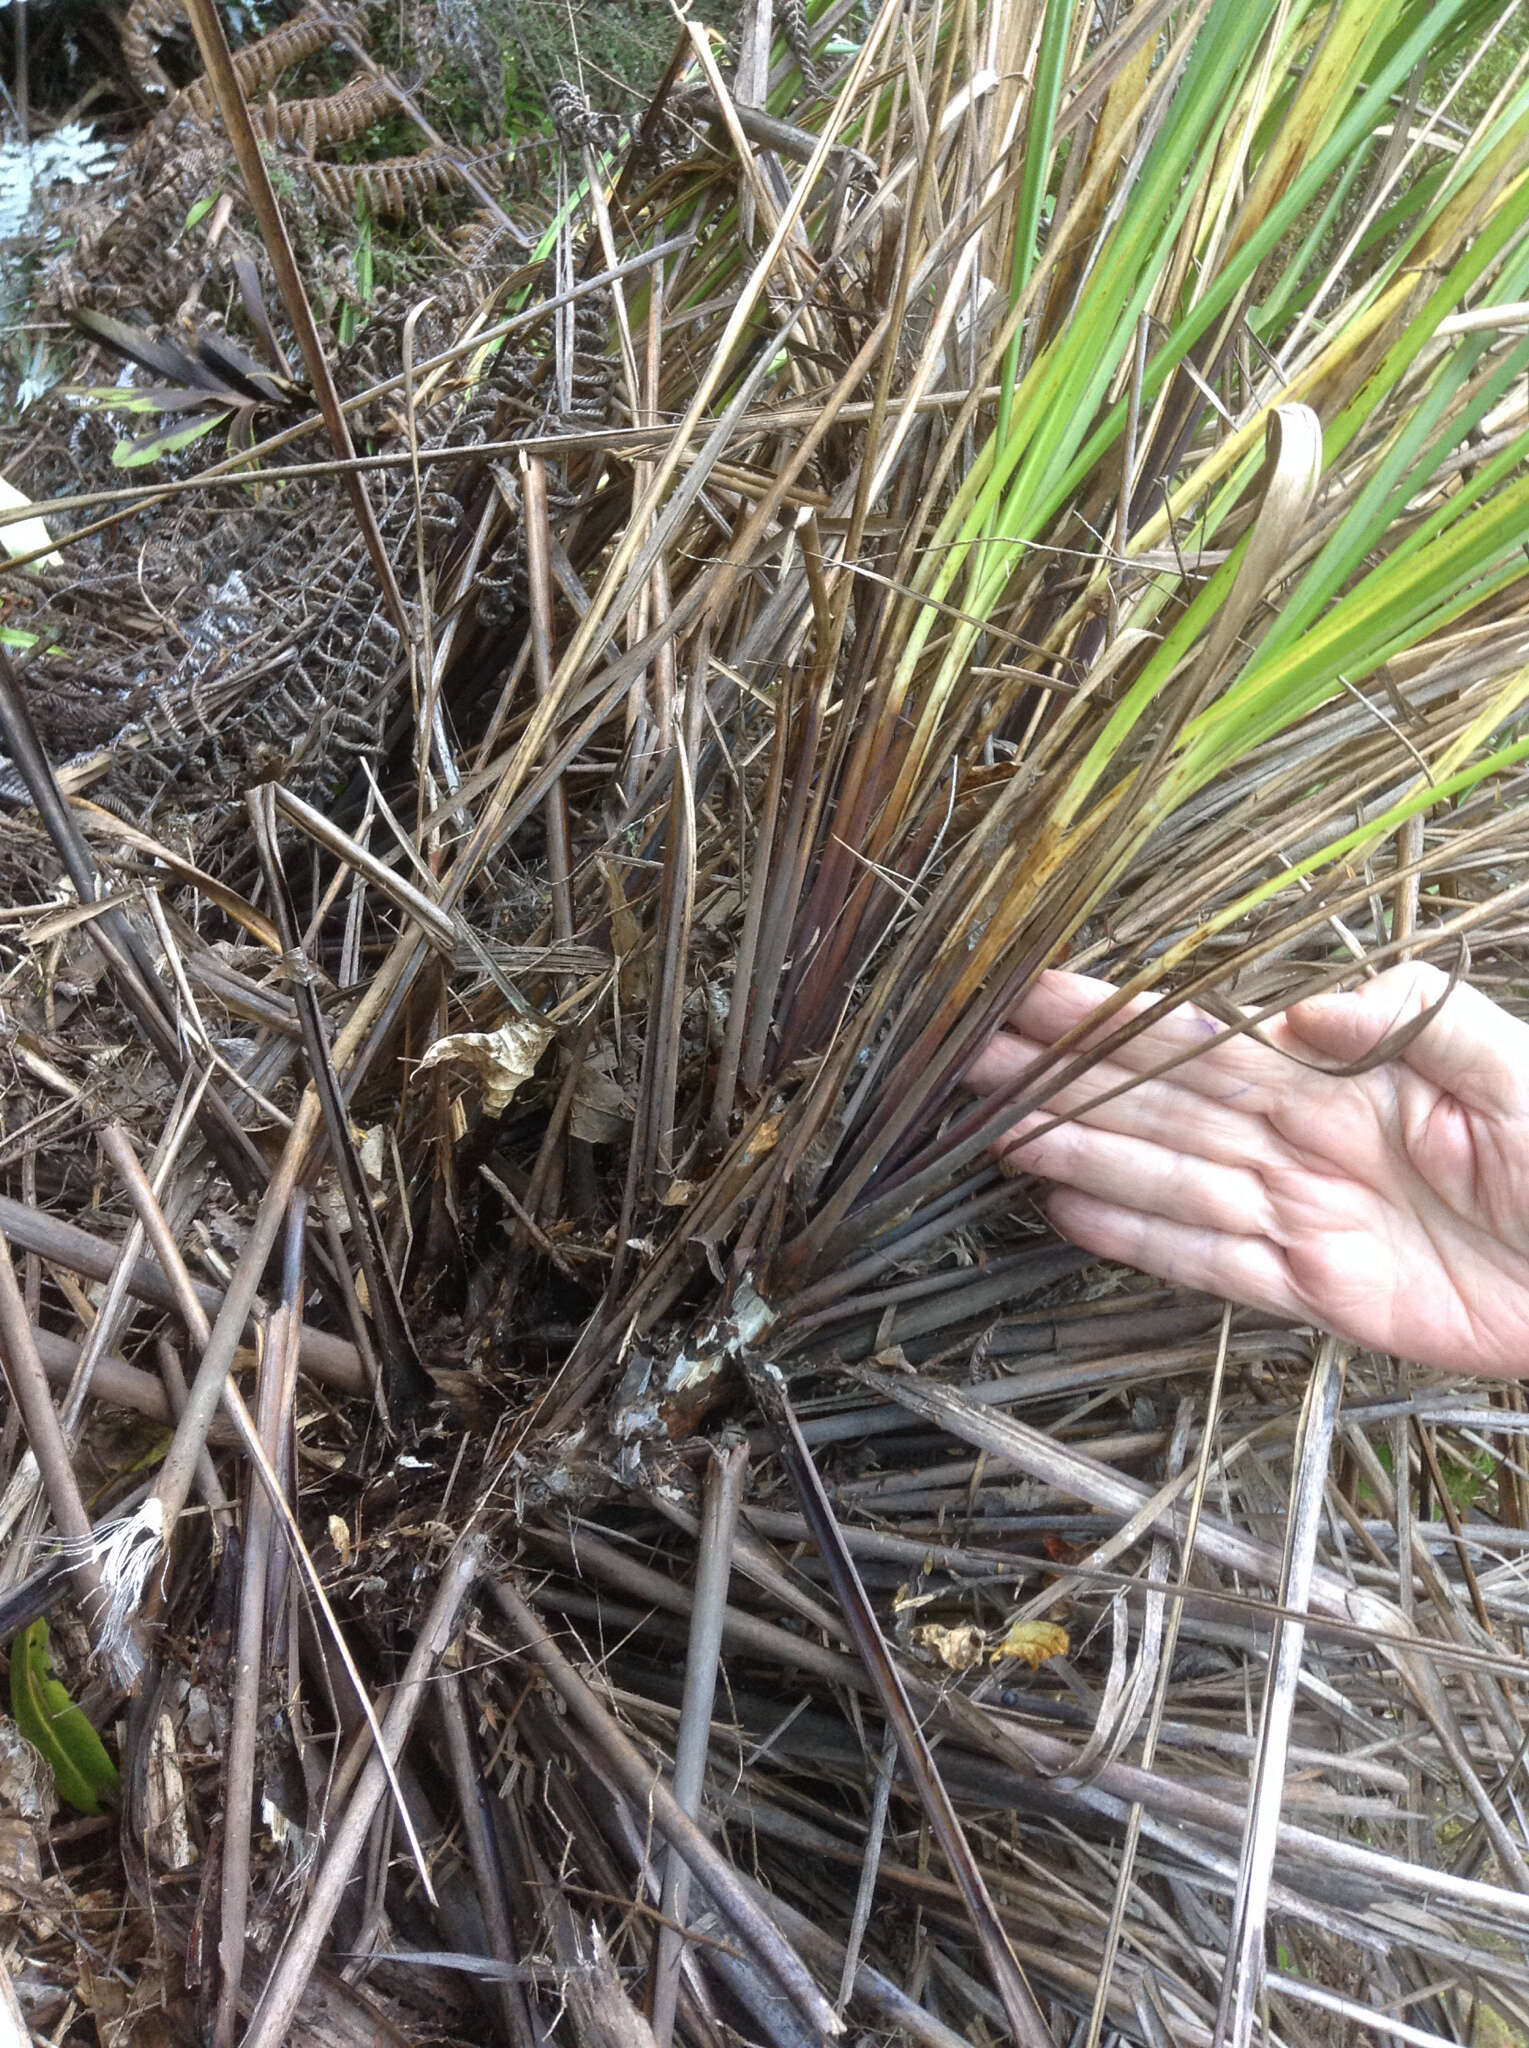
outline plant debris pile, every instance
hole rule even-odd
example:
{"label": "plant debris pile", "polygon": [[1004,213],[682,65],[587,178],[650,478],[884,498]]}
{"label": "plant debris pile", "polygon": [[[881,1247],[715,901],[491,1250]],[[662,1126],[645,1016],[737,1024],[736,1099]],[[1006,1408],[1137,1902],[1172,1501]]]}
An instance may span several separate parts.
{"label": "plant debris pile", "polygon": [[1522,1793],[1526,1405],[1517,1384],[1466,1386],[1096,1262],[1058,1238],[991,1145],[1057,1084],[973,1108],[961,1075],[1011,1005],[1057,960],[1242,1024],[1413,948],[1524,1007],[1529,337],[1529,130],[1517,58],[1469,116],[1455,100],[1493,42],[1474,0],[1177,6],[748,4],[726,39],[687,23],[649,103],[617,118],[588,79],[551,81],[538,130],[458,142],[424,75],[461,11],[312,4],[284,12],[132,0],[119,33],[136,119],[108,173],[56,200],[26,254],[35,323],[69,367],[0,429],[1,862],[0,1350],[9,1384],[0,1592],[13,1715],[0,1721],[0,1985],[38,2038],[670,2048],[826,2041],[1211,2043],[1529,2039],[1529,1851]]}

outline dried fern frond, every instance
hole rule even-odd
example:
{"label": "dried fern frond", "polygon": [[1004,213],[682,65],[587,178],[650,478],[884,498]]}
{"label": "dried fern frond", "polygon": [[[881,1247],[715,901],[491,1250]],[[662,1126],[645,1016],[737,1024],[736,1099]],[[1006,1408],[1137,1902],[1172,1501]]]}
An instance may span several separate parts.
{"label": "dried fern frond", "polygon": [[[370,40],[365,7],[345,3],[334,7],[309,6],[233,53],[234,68],[243,92],[251,101],[272,90],[286,72],[333,43],[340,31],[364,45]],[[201,78],[175,93],[157,118],[149,134],[162,133],[186,118],[209,125],[217,120],[217,101],[208,80]],[[156,22],[161,11],[178,20],[179,6],[154,12]],[[140,150],[146,146],[146,136],[133,145]]]}
{"label": "dried fern frond", "polygon": [[332,94],[283,101],[271,97],[251,110],[257,125],[269,143],[300,151],[311,157],[321,145],[334,146],[360,138],[374,123],[396,111],[396,97],[386,79],[361,76]]}
{"label": "dried fern frond", "polygon": [[466,191],[462,173],[464,166],[479,175],[495,170],[501,153],[492,149],[460,157],[445,151],[428,150],[411,156],[338,164],[312,158],[294,158],[294,165],[308,180],[318,201],[334,219],[353,219],[356,206],[363,201],[378,218],[401,219],[441,194]]}
{"label": "dried fern frond", "polygon": [[158,63],[155,53],[160,40],[186,26],[182,0],[131,0],[120,24],[121,47],[130,73],[142,90],[152,98],[170,94],[169,81]]}

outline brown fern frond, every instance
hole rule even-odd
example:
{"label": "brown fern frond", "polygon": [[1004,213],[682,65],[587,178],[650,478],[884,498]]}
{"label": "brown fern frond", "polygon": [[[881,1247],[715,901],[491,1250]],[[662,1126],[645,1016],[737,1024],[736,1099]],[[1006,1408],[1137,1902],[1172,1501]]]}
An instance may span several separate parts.
{"label": "brown fern frond", "polygon": [[330,164],[315,159],[295,160],[307,174],[319,203],[336,216],[348,218],[362,198],[376,217],[400,218],[432,197],[466,188],[463,170],[470,170],[478,182],[496,184],[508,151],[501,147],[458,155],[429,150],[417,156],[392,158],[357,164]]}
{"label": "brown fern frond", "polygon": [[496,258],[509,239],[504,225],[484,209],[480,208],[451,237],[453,250],[462,268],[470,272],[484,269]]}
{"label": "brown fern frond", "polygon": [[453,187],[456,182],[450,162],[442,155],[426,154],[416,157],[394,158],[359,164],[331,164],[316,160],[301,161],[318,201],[333,217],[348,218],[362,197],[374,215],[383,218],[404,218],[410,207]]}
{"label": "brown fern frond", "polygon": [[252,113],[266,140],[312,156],[321,145],[335,146],[362,136],[372,124],[392,111],[395,103],[391,87],[383,78],[358,77],[333,94],[281,102],[273,100]]}
{"label": "brown fern frond", "polygon": [[157,43],[185,21],[181,0],[132,0],[120,27],[120,40],[125,62],[134,81],[148,95],[157,98],[171,93],[170,83],[156,58]]}
{"label": "brown fern frond", "polygon": [[339,30],[364,46],[371,41],[364,8],[350,4],[330,7],[308,8],[233,54],[239,82],[248,95],[271,86],[286,71],[333,42]]}
{"label": "brown fern frond", "polygon": [[[336,7],[329,9],[308,8],[234,53],[234,69],[247,99],[271,89],[285,72],[335,41],[337,28],[361,42],[369,40],[363,12],[355,7]],[[209,81],[202,77],[177,94],[165,112],[173,119],[191,117],[207,123],[217,119],[216,98]]]}

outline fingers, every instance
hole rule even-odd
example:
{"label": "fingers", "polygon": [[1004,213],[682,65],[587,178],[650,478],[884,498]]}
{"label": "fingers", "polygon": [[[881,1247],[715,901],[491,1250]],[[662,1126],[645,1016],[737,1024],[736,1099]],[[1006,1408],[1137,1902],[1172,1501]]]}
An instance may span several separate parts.
{"label": "fingers", "polygon": [[[1479,991],[1461,982],[1445,998],[1441,1009],[1399,1057],[1403,1064],[1471,1109],[1492,1115],[1529,1113],[1529,1026],[1511,1016]],[[1392,968],[1351,992],[1322,995],[1296,1004],[1286,1013],[1287,1028],[1308,1048],[1342,1064],[1365,1058],[1395,1032],[1444,996],[1448,977],[1431,965],[1413,961]]]}
{"label": "fingers", "polygon": [[1062,1124],[1033,1139],[1024,1133],[1044,1119],[1027,1119],[1003,1144],[999,1161],[1008,1171],[1032,1173],[1069,1188],[1112,1202],[1127,1190],[1133,1207],[1188,1225],[1239,1235],[1262,1235],[1274,1231],[1275,1220],[1269,1192],[1259,1174],[1251,1168],[1192,1156],[1167,1143],[1095,1128],[1081,1122]]}
{"label": "fingers", "polygon": [[[1043,1110],[1019,1120],[997,1145],[1001,1154],[1011,1151],[1016,1141],[1053,1117],[1083,1112],[1078,1120],[1090,1128],[1145,1139],[1200,1159],[1247,1167],[1272,1163],[1284,1150],[1265,1118],[1176,1085],[1176,1076],[1165,1080],[1143,1078],[1111,1060],[1100,1060],[1075,1081],[1047,1096]],[[1007,1031],[991,1042],[967,1078],[983,1092],[1009,1092],[1034,1065],[1043,1048]],[[1016,1162],[1025,1171],[1035,1170],[1027,1157]]]}
{"label": "fingers", "polygon": [[1293,1320],[1308,1321],[1311,1313],[1294,1289],[1283,1254],[1267,1240],[1194,1225],[1132,1209],[1079,1191],[1061,1189],[1049,1199],[1046,1210],[1055,1228],[1066,1238],[1093,1254],[1142,1270],[1169,1283],[1191,1287]]}
{"label": "fingers", "polygon": [[981,1050],[965,1072],[965,1086],[981,1094],[1011,1093],[1035,1061],[1040,1048],[1032,1041],[1005,1030],[995,1034]]}
{"label": "fingers", "polygon": [[[1109,1057],[1134,1073],[1151,1073],[1186,1055],[1197,1055],[1173,1069],[1173,1080],[1182,1087],[1259,1113],[1290,1088],[1294,1069],[1279,1055],[1287,1037],[1278,1018],[1260,1027],[1265,1044],[1246,1036],[1212,1043],[1227,1027],[1193,1005],[1185,1004],[1164,1012],[1130,1041],[1116,1048]],[[1011,1015],[1011,1024],[1021,1035],[1048,1046],[1065,1033],[1086,1022],[1115,991],[1110,984],[1062,970],[1045,971]],[[1080,1048],[1110,1036],[1127,1020],[1161,1008],[1159,997],[1144,995],[1132,999],[1103,1024],[1081,1037]]]}

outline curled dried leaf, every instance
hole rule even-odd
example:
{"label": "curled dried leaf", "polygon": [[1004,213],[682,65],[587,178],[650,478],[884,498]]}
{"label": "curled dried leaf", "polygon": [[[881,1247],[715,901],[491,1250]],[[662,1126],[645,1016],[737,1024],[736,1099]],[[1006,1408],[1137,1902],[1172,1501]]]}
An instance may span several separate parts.
{"label": "curled dried leaf", "polygon": [[436,1040],[419,1062],[420,1071],[451,1063],[467,1068],[481,1083],[485,1113],[501,1115],[525,1081],[529,1079],[554,1034],[550,1027],[533,1017],[510,1019],[493,1031],[450,1034]]}
{"label": "curled dried leaf", "polygon": [[948,1669],[960,1672],[968,1671],[980,1665],[984,1648],[983,1632],[969,1623],[949,1627],[936,1623],[921,1624],[911,1631],[915,1643]]}

